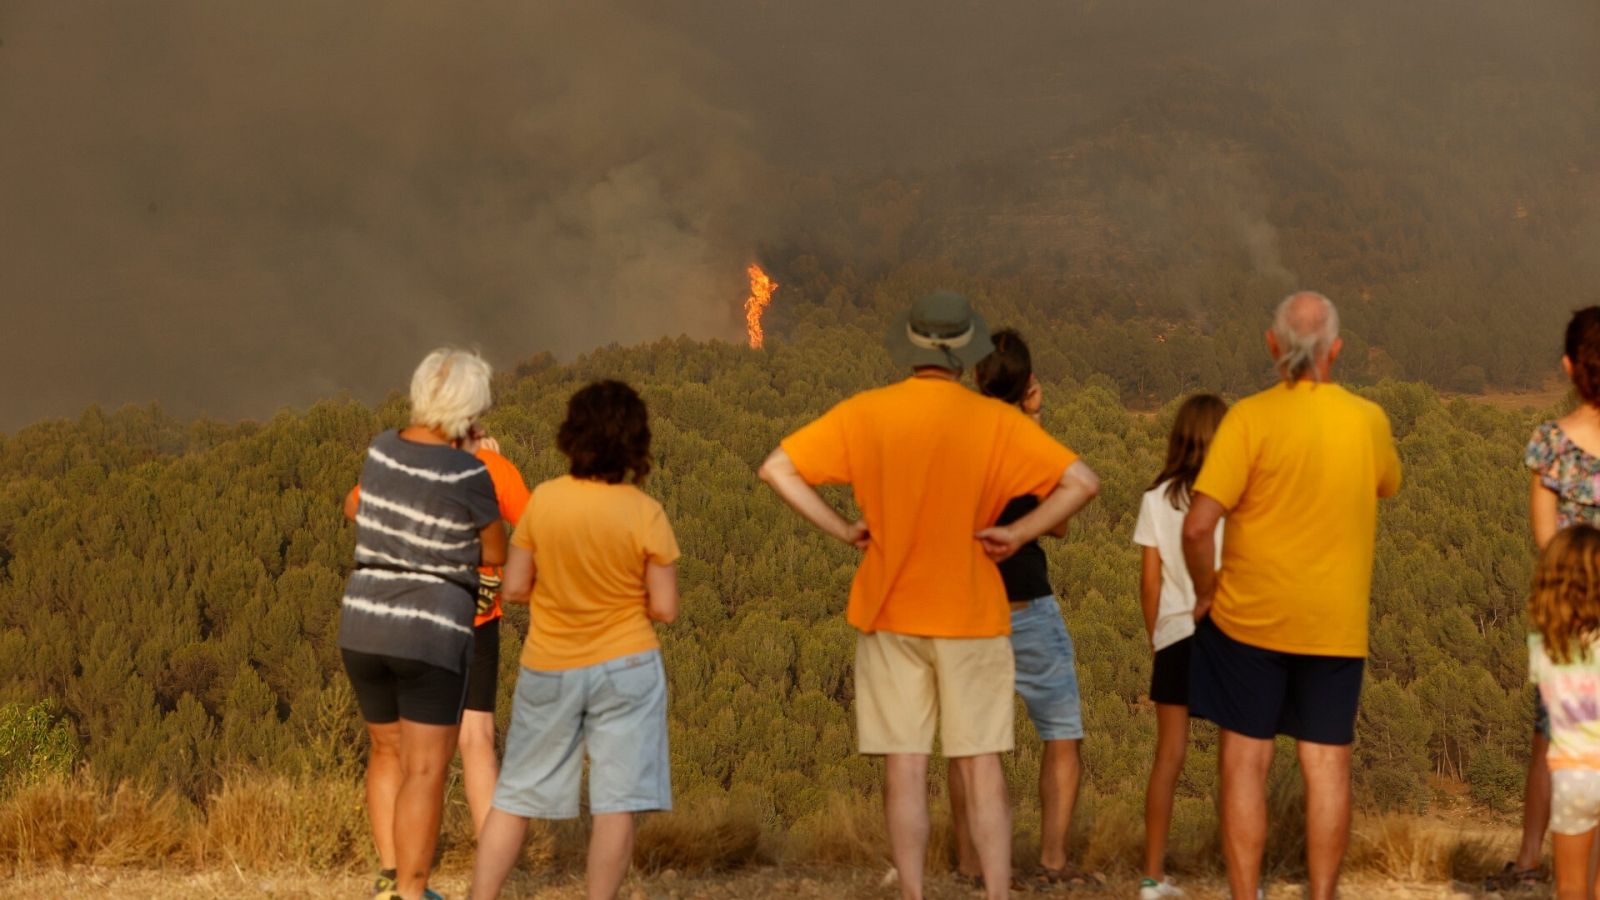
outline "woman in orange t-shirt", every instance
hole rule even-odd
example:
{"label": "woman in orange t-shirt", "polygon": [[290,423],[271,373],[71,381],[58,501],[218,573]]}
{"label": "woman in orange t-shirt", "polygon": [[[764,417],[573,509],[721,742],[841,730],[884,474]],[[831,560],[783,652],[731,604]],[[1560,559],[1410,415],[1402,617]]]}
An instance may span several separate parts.
{"label": "woman in orange t-shirt", "polygon": [[676,541],[661,505],[637,487],[652,467],[646,406],[630,386],[614,380],[588,385],[572,396],[556,445],[571,461],[570,474],[538,485],[514,534],[502,585],[504,601],[530,603],[530,619],[501,774],[481,836],[471,895],[482,900],[496,897],[519,854],[529,820],[577,818],[585,756],[589,763],[589,807],[593,820],[587,868],[589,898],[615,897],[626,874],[632,854],[635,812],[671,809],[665,675],[653,623],[670,623],[677,616]]}

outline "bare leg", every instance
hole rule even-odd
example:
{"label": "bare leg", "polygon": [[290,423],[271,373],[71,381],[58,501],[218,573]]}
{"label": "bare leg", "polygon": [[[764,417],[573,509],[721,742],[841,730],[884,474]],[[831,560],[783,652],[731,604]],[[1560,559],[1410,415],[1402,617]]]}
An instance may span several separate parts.
{"label": "bare leg", "polygon": [[1145,846],[1145,876],[1160,882],[1164,877],[1164,861],[1170,829],[1176,787],[1183,767],[1189,733],[1189,716],[1187,707],[1173,704],[1157,704],[1158,735],[1155,756],[1147,788],[1145,808],[1146,841]]}
{"label": "bare leg", "polygon": [[963,875],[976,876],[981,874],[981,868],[976,847],[972,839],[970,825],[967,818],[967,790],[959,768],[950,759],[948,769],[948,780],[953,838],[955,845],[957,871]]}
{"label": "bare leg", "polygon": [[1273,754],[1272,740],[1256,739],[1223,729],[1220,733],[1219,771],[1220,777],[1222,839],[1230,886],[1234,900],[1255,900],[1266,836],[1266,781]]}
{"label": "bare leg", "polygon": [[633,813],[608,813],[594,815],[587,860],[587,900],[613,900],[618,894],[630,866],[635,834]]}
{"label": "bare leg", "polygon": [[1594,900],[1593,886],[1587,877],[1591,845],[1596,835],[1595,829],[1581,835],[1554,835],[1553,839],[1556,891],[1557,900]]}
{"label": "bare leg", "polygon": [[1536,728],[1532,740],[1524,794],[1522,843],[1514,865],[1517,870],[1535,870],[1542,861],[1545,836],[1550,815],[1551,778],[1547,760],[1548,738]]}
{"label": "bare leg", "polygon": [[1080,781],[1081,770],[1078,739],[1045,741],[1041,762],[1039,787],[1042,819],[1040,864],[1047,868],[1059,870],[1067,866],[1069,829]]}
{"label": "bare leg", "polygon": [[459,726],[428,725],[401,719],[400,727],[400,758],[403,776],[394,810],[394,835],[396,851],[397,891],[406,900],[419,900],[426,886],[438,835],[442,813],[444,785],[449,763],[455,751]]}
{"label": "bare leg", "polygon": [[394,835],[394,810],[402,779],[400,759],[400,726],[398,722],[380,724],[366,723],[371,745],[365,785],[369,818],[382,869],[392,869],[397,864]]}
{"label": "bare leg", "polygon": [[484,827],[479,836],[475,866],[469,896],[475,900],[496,900],[520,853],[529,823],[527,819],[493,807],[486,818]]}
{"label": "bare leg", "polygon": [[1306,789],[1306,822],[1308,893],[1309,900],[1331,900],[1335,897],[1341,865],[1348,846],[1351,815],[1351,786],[1350,775],[1351,745],[1333,745],[1299,741],[1298,754]]}
{"label": "bare leg", "polygon": [[923,896],[923,871],[929,832],[927,793],[927,776],[928,758],[927,754],[888,754],[885,758],[886,775],[884,788],[886,816],[892,855],[904,900],[920,900]]}
{"label": "bare leg", "polygon": [[1010,895],[1011,867],[1011,811],[999,754],[993,753],[952,759],[952,763],[960,770],[967,789],[966,806],[971,833],[980,859],[987,898],[991,900],[1006,900]]}
{"label": "bare leg", "polygon": [[495,751],[495,721],[493,713],[479,710],[465,710],[463,715],[458,744],[462,760],[464,788],[474,825],[475,836],[481,834],[492,803],[493,795],[499,772],[498,760]]}

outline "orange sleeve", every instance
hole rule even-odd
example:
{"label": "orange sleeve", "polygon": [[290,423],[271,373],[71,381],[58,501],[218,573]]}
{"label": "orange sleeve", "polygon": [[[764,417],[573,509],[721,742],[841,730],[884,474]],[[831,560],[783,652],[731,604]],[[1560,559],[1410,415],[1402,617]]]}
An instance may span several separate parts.
{"label": "orange sleeve", "polygon": [[1375,412],[1375,444],[1378,480],[1377,493],[1380,498],[1393,497],[1398,491],[1401,484],[1401,466],[1388,418],[1380,407]]}
{"label": "orange sleeve", "polygon": [[530,492],[521,473],[511,461],[499,453],[481,448],[477,453],[477,458],[485,464],[491,476],[502,517],[505,521],[515,523],[519,522],[530,497]]}
{"label": "orange sleeve", "polygon": [[849,399],[837,405],[821,417],[804,426],[784,439],[780,444],[807,483],[814,485],[851,483],[852,479],[848,443]]}
{"label": "orange sleeve", "polygon": [[643,524],[643,530],[639,537],[647,561],[662,566],[671,565],[679,559],[680,553],[674,534],[663,508],[653,502]]}
{"label": "orange sleeve", "polygon": [[1079,459],[1077,454],[1057,441],[1030,419],[1018,412],[1012,424],[1010,440],[1000,458],[1004,460],[1003,477],[1007,480],[1002,495],[1009,497],[1031,494],[1042,498],[1057,487],[1066,469]]}

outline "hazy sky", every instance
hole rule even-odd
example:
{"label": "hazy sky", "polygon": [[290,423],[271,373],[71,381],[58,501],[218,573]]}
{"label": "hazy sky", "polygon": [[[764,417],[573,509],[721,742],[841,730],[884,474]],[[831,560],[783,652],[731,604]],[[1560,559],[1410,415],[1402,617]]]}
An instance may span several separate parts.
{"label": "hazy sky", "polygon": [[[1486,1],[1345,4],[1181,0],[957,2],[711,2],[584,4],[186,0],[91,2],[0,0],[0,422],[0,431],[97,404],[155,401],[182,415],[260,416],[345,390],[367,399],[404,384],[420,354],[442,342],[477,346],[502,367],[546,349],[565,356],[599,345],[676,334],[737,339],[746,261],[797,223],[775,191],[781,171],[942,171],[967,161],[1030,158],[1174,84],[1186,66],[1222,66],[1240,80],[1286,78],[1293,99],[1359,123],[1368,91],[1415,88],[1419,103],[1444,102],[1462,68],[1503,66],[1567,82],[1595,75],[1600,49],[1590,0],[1551,0],[1533,14]],[[1239,240],[1270,245],[1270,228],[1243,205]],[[1234,174],[1206,170],[1192,177],[1233,186]]]}

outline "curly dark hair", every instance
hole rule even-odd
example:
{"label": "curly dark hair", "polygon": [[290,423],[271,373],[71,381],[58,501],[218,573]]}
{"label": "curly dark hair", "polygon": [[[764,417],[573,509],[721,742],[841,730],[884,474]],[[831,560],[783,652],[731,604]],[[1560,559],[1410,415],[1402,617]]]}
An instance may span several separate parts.
{"label": "curly dark hair", "polygon": [[617,484],[627,481],[640,485],[652,468],[650,449],[651,436],[646,405],[632,386],[619,381],[605,380],[591,383],[574,393],[569,400],[566,418],[560,426],[556,440],[557,448],[570,459],[570,474],[575,477]]}
{"label": "curly dark hair", "polygon": [[1588,404],[1600,406],[1600,306],[1591,306],[1575,311],[1566,328],[1564,343],[1564,352],[1571,365],[1573,383],[1581,398]]}

